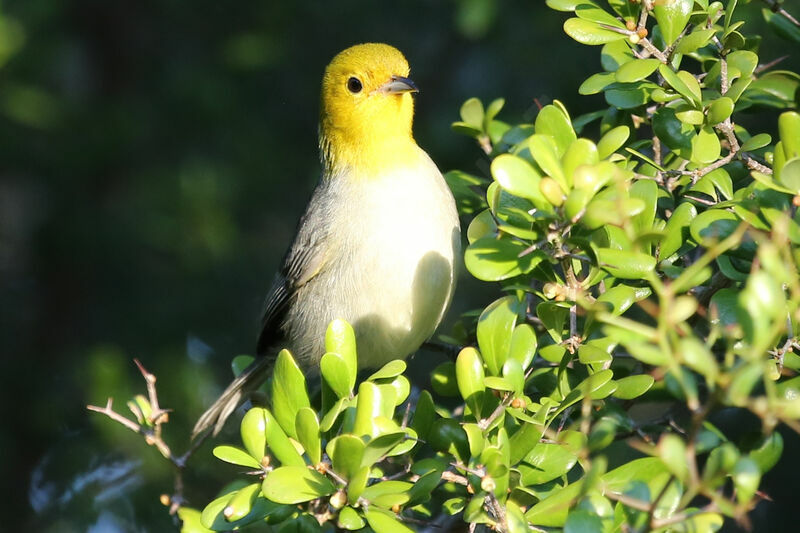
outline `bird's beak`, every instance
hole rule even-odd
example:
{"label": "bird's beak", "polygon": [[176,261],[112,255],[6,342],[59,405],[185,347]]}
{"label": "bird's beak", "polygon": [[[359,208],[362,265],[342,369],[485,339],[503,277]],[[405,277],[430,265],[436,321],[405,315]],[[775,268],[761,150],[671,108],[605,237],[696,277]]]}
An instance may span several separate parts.
{"label": "bird's beak", "polygon": [[398,76],[392,76],[390,81],[382,85],[379,89],[379,91],[389,94],[393,94],[412,93],[419,92],[419,90],[415,83],[409,78]]}

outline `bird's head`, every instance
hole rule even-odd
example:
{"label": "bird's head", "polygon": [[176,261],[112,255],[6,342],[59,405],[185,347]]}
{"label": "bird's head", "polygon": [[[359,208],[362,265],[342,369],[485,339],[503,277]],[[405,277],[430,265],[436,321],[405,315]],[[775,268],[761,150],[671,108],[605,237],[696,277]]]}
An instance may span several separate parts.
{"label": "bird's head", "polygon": [[369,43],[352,46],[336,55],[327,67],[323,78],[320,129],[320,140],[323,162],[328,167],[340,168],[344,166],[375,170],[376,159],[386,160],[388,147],[397,148],[414,141],[411,133],[413,114],[413,98],[411,93],[418,91],[417,87],[408,77],[410,68],[407,61],[400,51],[386,44]]}

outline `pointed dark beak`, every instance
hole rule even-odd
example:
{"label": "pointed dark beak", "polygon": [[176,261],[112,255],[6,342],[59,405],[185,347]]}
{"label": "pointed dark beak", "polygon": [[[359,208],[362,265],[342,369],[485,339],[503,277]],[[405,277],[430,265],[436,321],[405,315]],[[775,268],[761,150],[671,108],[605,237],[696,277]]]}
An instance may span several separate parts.
{"label": "pointed dark beak", "polygon": [[381,86],[379,90],[386,93],[393,94],[399,94],[411,92],[412,93],[419,92],[419,90],[415,83],[409,78],[398,76],[392,76],[390,81]]}

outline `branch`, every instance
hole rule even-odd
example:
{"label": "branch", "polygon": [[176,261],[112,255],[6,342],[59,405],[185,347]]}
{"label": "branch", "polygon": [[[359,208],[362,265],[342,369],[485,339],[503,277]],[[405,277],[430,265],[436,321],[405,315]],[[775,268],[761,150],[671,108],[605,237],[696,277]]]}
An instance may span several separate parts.
{"label": "branch", "polygon": [[130,430],[143,436],[146,443],[157,448],[161,455],[167,459],[176,469],[174,485],[174,494],[170,496],[162,495],[162,502],[169,507],[170,514],[175,514],[181,506],[185,503],[183,479],[182,474],[188,460],[200,446],[208,435],[207,433],[195,440],[187,451],[182,455],[176,456],[162,437],[162,425],[168,421],[168,414],[170,410],[161,408],[159,404],[156,386],[156,377],[144,368],[138,359],[133,359],[145,381],[148,393],[149,415],[145,416],[140,408],[136,413],[139,422],[129,419],[113,410],[113,398],[108,398],[106,405],[102,407],[91,405],[86,405],[88,410],[102,414]]}

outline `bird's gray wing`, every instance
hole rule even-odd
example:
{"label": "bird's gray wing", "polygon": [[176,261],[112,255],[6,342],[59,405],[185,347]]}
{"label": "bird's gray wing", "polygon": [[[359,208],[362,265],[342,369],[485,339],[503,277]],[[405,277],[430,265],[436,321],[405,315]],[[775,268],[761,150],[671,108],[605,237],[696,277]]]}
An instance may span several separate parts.
{"label": "bird's gray wing", "polygon": [[331,195],[329,181],[322,181],[315,190],[304,215],[300,219],[294,241],[284,257],[281,268],[275,278],[266,298],[262,316],[262,326],[257,345],[257,355],[264,355],[271,346],[281,340],[283,334],[281,330],[286,313],[298,289],[308,282],[324,269],[330,245],[328,237],[331,218],[331,210],[335,202]]}

